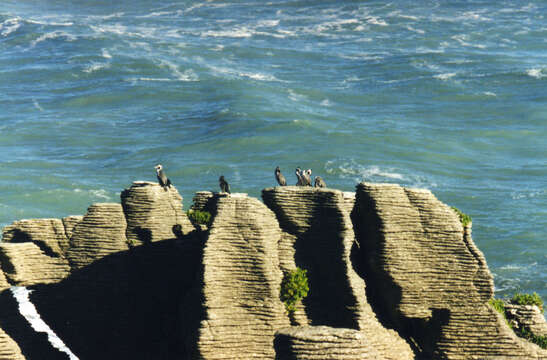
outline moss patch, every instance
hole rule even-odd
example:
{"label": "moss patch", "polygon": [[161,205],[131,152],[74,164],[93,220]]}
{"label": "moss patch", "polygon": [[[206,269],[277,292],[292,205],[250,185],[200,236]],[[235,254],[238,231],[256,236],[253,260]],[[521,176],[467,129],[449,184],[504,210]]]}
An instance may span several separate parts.
{"label": "moss patch", "polygon": [[472,220],[470,216],[464,213],[457,208],[455,207],[451,207],[458,215],[463,226],[464,227],[465,227],[472,222]]}
{"label": "moss patch", "polygon": [[519,305],[536,305],[540,309],[543,314],[544,312],[543,301],[541,297],[535,292],[531,294],[516,293],[511,299],[511,303]]}

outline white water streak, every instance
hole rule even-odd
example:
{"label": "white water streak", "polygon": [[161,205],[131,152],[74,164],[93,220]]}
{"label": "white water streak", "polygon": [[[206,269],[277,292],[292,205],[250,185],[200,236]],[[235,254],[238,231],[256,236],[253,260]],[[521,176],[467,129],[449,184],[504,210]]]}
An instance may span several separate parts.
{"label": "white water streak", "polygon": [[79,360],[77,356],[73,354],[70,350],[64,343],[43,320],[42,320],[35,307],[29,299],[29,295],[31,291],[24,287],[16,286],[12,286],[10,289],[19,306],[19,310],[22,315],[36,332],[44,332],[48,334],[48,339],[52,346],[68,355],[71,360]]}

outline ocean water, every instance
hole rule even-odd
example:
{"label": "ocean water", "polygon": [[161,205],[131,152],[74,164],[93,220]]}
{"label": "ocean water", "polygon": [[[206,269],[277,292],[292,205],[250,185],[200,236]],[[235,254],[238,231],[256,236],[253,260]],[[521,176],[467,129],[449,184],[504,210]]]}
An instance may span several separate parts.
{"label": "ocean water", "polygon": [[469,214],[473,219],[473,237],[495,277],[496,297],[510,296],[516,291],[537,292],[547,301],[547,4],[544,0],[402,1],[160,1],[138,0],[113,4],[109,1],[3,0],[0,6],[0,227],[22,218],[60,217],[84,213],[92,202],[118,202],[120,192],[137,180],[155,181],[154,165],[161,162],[189,208],[194,191],[218,189],[218,176],[224,175],[234,191],[260,197],[261,189],[275,185],[274,168],[279,165],[290,183],[295,182],[294,169],[299,166],[323,177],[329,186],[352,192],[359,181],[388,182],[430,189],[440,200]]}

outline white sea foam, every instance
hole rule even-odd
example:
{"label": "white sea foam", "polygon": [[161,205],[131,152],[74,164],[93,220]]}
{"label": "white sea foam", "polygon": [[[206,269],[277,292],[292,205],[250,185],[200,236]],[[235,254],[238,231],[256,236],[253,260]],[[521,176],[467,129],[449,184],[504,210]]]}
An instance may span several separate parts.
{"label": "white sea foam", "polygon": [[388,26],[388,23],[385,21],[377,17],[371,16],[370,16],[366,18],[366,22],[373,25],[384,26]]}
{"label": "white sea foam", "polygon": [[20,22],[21,18],[17,17],[15,18],[11,18],[6,20],[2,23],[0,25],[0,35],[5,36],[6,36],[15,31],[21,26]]}
{"label": "white sea foam", "polygon": [[41,318],[34,305],[29,298],[31,291],[24,287],[16,286],[12,286],[10,289],[18,304],[19,312],[27,321],[36,332],[44,332],[48,335],[48,340],[53,347],[67,354],[70,360],[78,360],[77,356],[73,354],[69,348],[65,344]]}
{"label": "white sea foam", "polygon": [[112,57],[110,53],[109,53],[107,49],[103,48],[102,51],[102,56],[107,59],[111,59]]}
{"label": "white sea foam", "polygon": [[425,31],[420,29],[413,28],[412,26],[408,25],[405,27],[410,31],[411,31],[421,34],[425,34]]}
{"label": "white sea foam", "polygon": [[224,30],[216,31],[210,30],[201,33],[202,38],[203,37],[217,37],[240,38],[248,38],[253,36],[253,31],[245,27],[239,27],[241,28],[237,28],[229,30]]}
{"label": "white sea foam", "polygon": [[320,105],[323,106],[328,107],[332,106],[332,103],[328,100],[330,99],[325,99],[321,101]]}
{"label": "white sea foam", "polygon": [[444,73],[440,74],[434,75],[434,78],[445,81],[457,75],[455,74],[457,73]]}
{"label": "white sea foam", "polygon": [[297,94],[294,90],[290,89],[288,89],[289,96],[288,96],[290,100],[297,102],[304,100],[308,100],[306,96],[301,94]]}
{"label": "white sea foam", "polygon": [[64,37],[68,41],[74,41],[76,38],[72,35],[65,32],[59,31],[53,31],[55,32],[50,32],[43,35],[32,41],[31,42],[31,47],[35,47],[40,42],[52,39],[60,38]]}
{"label": "white sea foam", "polygon": [[179,66],[175,64],[165,60],[161,60],[160,63],[160,67],[167,67],[175,78],[180,81],[198,81],[199,79],[197,75],[192,69],[188,69],[183,72],[179,71]]}
{"label": "white sea foam", "polygon": [[86,73],[90,73],[103,69],[107,69],[111,66],[110,65],[109,63],[102,63],[92,62],[92,63],[85,67],[82,71]]}
{"label": "white sea foam", "polygon": [[534,69],[530,69],[526,70],[526,74],[531,77],[538,79],[540,79],[546,77],[547,77],[547,74],[545,73],[544,73],[543,69],[539,68],[532,68]]}
{"label": "white sea foam", "polygon": [[497,97],[497,94],[493,92],[487,92],[489,91],[482,93],[487,96]]}
{"label": "white sea foam", "polygon": [[43,113],[44,110],[39,104],[37,101],[38,100],[33,99],[33,103],[34,107],[40,111],[42,111]]}

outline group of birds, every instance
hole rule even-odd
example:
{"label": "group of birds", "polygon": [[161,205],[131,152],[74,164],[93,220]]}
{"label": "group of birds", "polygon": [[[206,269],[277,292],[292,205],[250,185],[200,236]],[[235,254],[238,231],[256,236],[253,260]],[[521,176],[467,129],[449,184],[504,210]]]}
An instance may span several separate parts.
{"label": "group of birds", "polygon": [[[297,180],[296,186],[312,186],[311,181],[312,169],[303,170],[297,167],[295,171],[296,176]],[[155,166],[157,178],[160,185],[165,190],[171,186],[171,182],[167,177],[165,173],[161,164]],[[230,187],[229,183],[225,180],[224,176],[219,176],[219,186],[222,192],[230,194]],[[277,181],[280,186],[286,186],[286,180],[281,171],[278,165],[275,170],[275,177]],[[325,188],[326,184],[320,176],[315,176],[314,186],[317,187]]]}
{"label": "group of birds", "polygon": [[[295,174],[297,178],[296,186],[312,186],[311,179],[312,169],[303,170],[298,167],[295,170]],[[286,180],[281,171],[278,165],[275,170],[275,176],[277,181],[280,186],[286,186]],[[316,176],[314,180],[314,187],[326,188],[326,184],[324,180],[319,176]]]}

